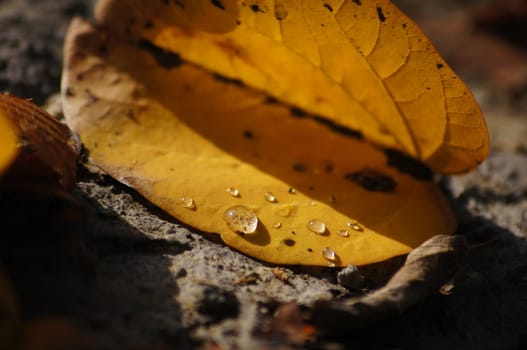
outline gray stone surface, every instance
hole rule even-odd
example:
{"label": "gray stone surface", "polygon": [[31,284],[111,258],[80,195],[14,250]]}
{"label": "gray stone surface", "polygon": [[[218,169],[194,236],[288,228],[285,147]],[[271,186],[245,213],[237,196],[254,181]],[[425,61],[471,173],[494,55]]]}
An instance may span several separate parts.
{"label": "gray stone surface", "polygon": [[[265,320],[270,318],[279,303],[295,301],[307,306],[317,300],[351,296],[352,292],[337,284],[337,271],[326,269],[270,266],[245,256],[225,246],[214,236],[201,234],[173,220],[133,191],[108,177],[81,167],[75,194],[85,218],[82,226],[68,224],[52,230],[37,223],[21,223],[17,232],[21,236],[1,245],[0,255],[12,276],[20,298],[25,319],[41,315],[62,315],[84,327],[96,339],[99,349],[120,349],[161,346],[170,349],[211,348],[215,344],[225,349],[248,349],[289,348],[277,334],[267,332]],[[474,88],[488,117],[493,144],[492,155],[480,168],[469,175],[442,179],[442,183],[450,195],[461,221],[459,232],[469,239],[471,250],[462,268],[452,281],[425,303],[386,323],[343,339],[321,338],[310,347],[338,349],[353,347],[376,349],[399,348],[446,349],[514,349],[527,347],[527,262],[525,237],[527,233],[527,157],[524,153],[526,114],[505,101],[487,100],[494,88],[474,83]],[[61,41],[68,20],[74,13],[87,15],[91,0],[32,1],[2,0],[0,6],[0,88],[40,102],[58,89]],[[421,2],[397,1],[403,5],[409,5],[417,14]],[[375,268],[362,270],[366,275],[375,276]],[[448,12],[438,1],[434,6]],[[373,282],[366,280],[366,288]]]}

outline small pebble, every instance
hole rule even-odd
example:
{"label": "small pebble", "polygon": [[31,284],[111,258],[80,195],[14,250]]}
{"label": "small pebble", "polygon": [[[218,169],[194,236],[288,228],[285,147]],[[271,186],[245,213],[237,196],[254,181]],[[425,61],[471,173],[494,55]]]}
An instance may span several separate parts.
{"label": "small pebble", "polygon": [[364,278],[358,269],[358,268],[353,265],[349,265],[341,270],[337,275],[337,280],[339,284],[349,289],[356,290],[360,289],[364,282]]}

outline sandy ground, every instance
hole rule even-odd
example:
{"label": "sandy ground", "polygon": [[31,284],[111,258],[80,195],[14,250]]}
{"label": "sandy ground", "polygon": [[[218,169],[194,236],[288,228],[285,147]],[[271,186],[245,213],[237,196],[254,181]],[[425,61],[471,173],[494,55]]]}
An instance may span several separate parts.
{"label": "sandy ground", "polygon": [[[273,314],[280,303],[295,301],[308,307],[318,299],[338,299],[358,294],[338,284],[335,270],[319,268],[276,267],[256,261],[225,246],[214,236],[204,235],[173,220],[130,189],[107,176],[92,172],[81,165],[75,194],[84,217],[82,226],[66,221],[57,234],[57,228],[33,222],[20,222],[19,237],[1,244],[0,253],[17,290],[24,318],[59,316],[77,324],[95,339],[99,349],[169,349],[212,348],[237,349],[299,348],[272,328]],[[300,348],[340,349],[354,348],[375,349],[413,348],[418,349],[518,349],[527,348],[527,262],[525,238],[527,231],[527,177],[525,88],[527,81],[525,51],[485,32],[466,27],[471,15],[487,6],[488,1],[406,1],[396,2],[416,17],[447,59],[470,84],[486,115],[491,132],[492,150],[488,160],[472,174],[442,179],[442,184],[449,193],[461,222],[458,233],[468,238],[471,249],[463,265],[447,288],[411,310],[368,329],[341,337],[322,336]],[[91,0],[36,1],[0,0],[0,88],[41,103],[59,89],[62,39],[69,19],[74,15],[90,16]],[[373,288],[379,280],[372,269],[364,272],[373,278],[363,288]],[[489,54],[494,50],[502,53],[500,57]]]}

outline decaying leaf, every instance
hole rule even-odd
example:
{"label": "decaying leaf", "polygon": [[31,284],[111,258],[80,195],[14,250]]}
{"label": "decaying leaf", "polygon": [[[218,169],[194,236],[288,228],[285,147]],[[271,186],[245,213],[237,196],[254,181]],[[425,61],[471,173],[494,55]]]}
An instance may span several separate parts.
{"label": "decaying leaf", "polygon": [[[11,95],[0,94],[0,133],[5,133],[5,138],[0,134],[0,143],[2,147],[2,154],[0,154],[0,169],[3,169],[2,162],[6,159],[14,158],[8,168],[6,162],[3,168],[7,171],[2,181],[4,183],[16,184],[20,186],[35,185],[54,187],[70,190],[75,183],[76,161],[76,146],[73,141],[71,132],[67,126],[61,123],[31,102]],[[14,144],[16,155],[8,155]]]}
{"label": "decaying leaf", "polygon": [[111,1],[99,1],[96,10],[97,28],[77,18],[70,27],[65,46],[65,68],[63,76],[64,110],[68,124],[78,133],[91,155],[89,160],[182,221],[205,232],[218,232],[227,244],[257,258],[275,263],[336,266],[368,264],[406,253],[434,234],[449,234],[455,230],[456,221],[445,199],[432,181],[432,169],[445,172],[461,172],[474,167],[487,155],[488,135],[478,107],[464,85],[450,69],[415,25],[388,1],[218,1]]}
{"label": "decaying leaf", "polygon": [[461,236],[444,236],[440,235],[433,237],[415,249],[409,254],[405,263],[384,287],[362,297],[336,301],[318,301],[312,311],[312,322],[321,328],[330,332],[343,333],[367,327],[376,322],[402,313],[411,307],[421,302],[433,293],[438,291],[443,284],[454,274],[467,250],[466,239]]}

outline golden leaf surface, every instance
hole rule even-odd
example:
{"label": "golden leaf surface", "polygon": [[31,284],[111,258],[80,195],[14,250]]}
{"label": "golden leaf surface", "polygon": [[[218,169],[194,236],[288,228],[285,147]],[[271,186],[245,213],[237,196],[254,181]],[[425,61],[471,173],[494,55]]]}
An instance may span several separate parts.
{"label": "golden leaf surface", "polygon": [[488,149],[488,132],[479,108],[466,86],[447,65],[418,27],[388,0],[334,0],[330,1],[308,0],[253,0],[175,1],[105,0],[98,3],[96,15],[100,22],[118,34],[133,40],[145,40],[163,49],[178,55],[184,60],[228,78],[239,80],[248,86],[316,115],[320,115],[341,127],[360,132],[366,138],[386,148],[393,148],[422,161],[437,173],[459,173],[468,171],[485,159]]}
{"label": "golden leaf surface", "polygon": [[[432,235],[453,233],[456,220],[446,200],[431,180],[432,174],[425,166],[399,151],[382,148],[364,139],[360,132],[337,123],[325,114],[318,114],[289,98],[294,91],[284,96],[253,87],[245,81],[196,63],[178,53],[163,50],[150,41],[135,41],[130,32],[120,32],[104,25],[98,29],[82,20],[75,20],[70,27],[65,46],[65,69],[63,77],[64,110],[68,123],[81,137],[89,152],[90,161],[124,183],[133,187],[151,201],[183,222],[205,232],[218,233],[227,244],[251,256],[273,263],[331,266],[368,264],[406,253]],[[182,16],[193,25],[218,27],[213,15],[236,3],[193,1],[182,8],[205,11],[211,16],[209,21]],[[283,63],[275,62],[283,71],[282,80],[296,79],[297,89],[303,90],[302,81],[318,82],[320,68],[302,72],[305,76],[288,76],[288,70],[296,71],[294,64],[290,66],[285,55]],[[275,60],[274,51],[267,51],[264,45],[259,61]],[[202,51],[197,40],[195,49],[213,62],[219,62],[213,52]],[[140,27],[160,26],[155,16]],[[142,13],[142,6],[133,1],[135,11]],[[148,2],[154,9],[166,2]],[[224,26],[222,31],[236,30]]]}

